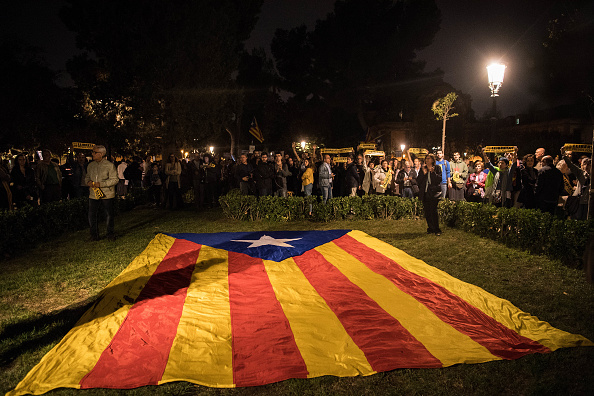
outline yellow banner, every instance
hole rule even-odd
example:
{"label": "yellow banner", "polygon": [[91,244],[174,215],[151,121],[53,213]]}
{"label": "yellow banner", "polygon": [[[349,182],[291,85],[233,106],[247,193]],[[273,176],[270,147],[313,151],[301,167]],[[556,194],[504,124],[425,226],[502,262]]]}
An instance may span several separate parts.
{"label": "yellow banner", "polygon": [[427,149],[423,148],[409,148],[407,151],[412,154],[417,154],[417,158],[418,156],[418,154],[423,154],[426,156],[429,152]]}
{"label": "yellow banner", "polygon": [[93,143],[88,143],[76,142],[72,142],[72,148],[75,149],[91,149],[96,145]]}
{"label": "yellow banner", "polygon": [[349,153],[354,151],[352,147],[346,147],[348,148],[332,149],[328,148],[324,148],[320,149],[320,153],[323,154],[334,154]]}
{"label": "yellow banner", "polygon": [[374,156],[385,157],[385,153],[384,151],[366,150],[364,153],[365,156]]}
{"label": "yellow banner", "polygon": [[514,152],[517,148],[517,146],[488,146],[484,147],[484,152],[487,153],[501,153],[501,154],[510,152]]}
{"label": "yellow banner", "polygon": [[333,158],[333,162],[338,163],[346,163],[347,161],[347,157],[338,156]]}
{"label": "yellow banner", "polygon": [[572,144],[566,143],[563,147],[564,152],[565,151],[570,151],[584,153],[591,153],[592,151],[592,145],[590,144]]}
{"label": "yellow banner", "polygon": [[376,147],[375,143],[362,143],[358,145],[358,150],[375,150],[376,148]]}

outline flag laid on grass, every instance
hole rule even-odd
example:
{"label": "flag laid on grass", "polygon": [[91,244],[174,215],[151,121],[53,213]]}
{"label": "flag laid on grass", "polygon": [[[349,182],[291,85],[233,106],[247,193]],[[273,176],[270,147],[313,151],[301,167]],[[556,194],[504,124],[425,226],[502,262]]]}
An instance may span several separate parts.
{"label": "flag laid on grass", "polygon": [[584,337],[559,330],[480,288],[461,281],[359,230],[311,231],[157,235],[142,254],[102,291],[96,302],[74,327],[8,395],[39,394],[59,387],[124,389],[176,381],[186,381],[214,387],[233,387],[261,385],[292,378],[308,378],[326,375],[343,376],[366,375],[399,368],[430,368],[503,359],[515,359],[528,354],[550,352],[559,348],[594,344]]}

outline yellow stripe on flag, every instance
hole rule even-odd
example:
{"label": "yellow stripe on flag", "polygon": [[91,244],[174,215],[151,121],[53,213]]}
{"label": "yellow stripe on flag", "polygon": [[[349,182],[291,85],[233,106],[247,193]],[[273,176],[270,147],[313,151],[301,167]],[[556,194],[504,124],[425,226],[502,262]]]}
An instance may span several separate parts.
{"label": "yellow stripe on flag", "polygon": [[297,345],[306,364],[310,378],[326,375],[341,376],[370,375],[375,373],[368,362],[364,354],[354,342],[345,330],[341,323],[323,299],[315,290],[298,267],[292,258],[279,262],[264,260],[265,268],[277,298],[290,324]]}
{"label": "yellow stripe on flag", "polygon": [[[7,393],[7,396],[13,396],[31,393],[36,394],[41,394],[60,387],[79,388],[79,383],[84,376],[92,370],[102,353],[107,347],[125,319],[129,310],[147,282],[159,265],[173,244],[176,239],[159,233],[141,254],[117,277],[106,287],[98,297],[98,304],[87,312],[58,344],[42,358],[39,364],[32,369],[13,391]],[[113,298],[104,298],[105,295],[118,296]]]}
{"label": "yellow stripe on flag", "polygon": [[[431,311],[413,297],[402,291],[388,279],[376,273],[332,242],[316,248],[324,257],[351,281],[359,287],[384,310],[401,323],[408,332],[426,347],[428,351],[446,366],[461,363],[477,363],[501,359],[492,354],[485,348],[466,335],[459,332],[451,326],[440,319]],[[464,356],[464,360],[459,359]]]}
{"label": "yellow stripe on flag", "polygon": [[594,343],[581,335],[573,334],[554,328],[548,323],[540,320],[536,317],[520,310],[511,303],[488,292],[479,287],[462,281],[405,253],[389,244],[372,237],[360,231],[355,230],[348,233],[351,237],[388,257],[409,271],[426,278],[441,286],[480,310],[508,328],[525,337],[544,345],[552,351],[564,347],[587,346],[594,346]]}
{"label": "yellow stripe on flag", "polygon": [[202,245],[197,262],[187,294],[182,315],[178,327],[178,331],[172,346],[166,368],[160,383],[176,381],[188,381],[208,386],[225,387],[233,387],[231,328],[228,279],[228,252]]}

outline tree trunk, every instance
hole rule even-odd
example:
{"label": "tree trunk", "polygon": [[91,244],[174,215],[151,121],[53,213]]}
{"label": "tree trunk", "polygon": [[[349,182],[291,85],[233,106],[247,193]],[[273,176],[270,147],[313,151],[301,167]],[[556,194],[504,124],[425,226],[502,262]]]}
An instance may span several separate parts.
{"label": "tree trunk", "polygon": [[[594,184],[591,179],[590,184],[590,190],[588,206],[588,210],[587,219],[591,219],[594,218]],[[592,157],[590,158],[594,159],[594,130],[593,128],[592,147]],[[591,162],[590,176],[592,179],[592,171],[593,167]]]}
{"label": "tree trunk", "polygon": [[442,140],[441,149],[443,154],[445,159],[445,147],[446,129],[446,124],[447,118],[444,114],[443,123],[442,136]]}
{"label": "tree trunk", "polygon": [[235,155],[235,139],[234,134],[228,129],[230,128],[225,128],[225,130],[229,133],[231,141],[230,146],[230,151],[231,155]]}

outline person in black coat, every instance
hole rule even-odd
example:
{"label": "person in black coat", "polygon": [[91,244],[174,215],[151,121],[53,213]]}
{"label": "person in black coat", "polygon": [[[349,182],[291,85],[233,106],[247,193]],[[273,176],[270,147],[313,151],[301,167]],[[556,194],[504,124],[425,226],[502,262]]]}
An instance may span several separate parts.
{"label": "person in black coat", "polygon": [[345,178],[346,184],[346,192],[349,196],[353,197],[357,195],[357,191],[361,185],[360,176],[358,172],[357,165],[355,164],[353,156],[347,156],[347,166]]}
{"label": "person in black coat", "polygon": [[274,169],[272,164],[268,163],[268,157],[266,153],[262,153],[261,158],[256,167],[254,173],[254,177],[259,196],[268,196],[272,195],[272,181],[275,174]]}
{"label": "person in black coat", "polygon": [[538,174],[535,189],[535,194],[537,206],[540,211],[551,213],[553,216],[558,205],[559,199],[564,187],[563,174],[553,164],[553,158],[550,156],[544,156],[541,161],[543,165]]}
{"label": "person in black coat", "polygon": [[10,174],[12,185],[12,199],[18,208],[28,205],[36,206],[38,197],[34,171],[29,164],[27,158],[23,153],[16,156],[17,164],[13,168]]}
{"label": "person in black coat", "polygon": [[520,168],[521,182],[521,190],[518,199],[518,203],[527,209],[536,209],[535,188],[538,174],[538,170],[534,167],[536,163],[536,157],[532,154],[528,154],[523,157],[522,164]]}
{"label": "person in black coat", "polygon": [[434,233],[439,236],[441,233],[439,226],[439,220],[437,208],[441,192],[441,185],[442,175],[441,168],[434,163],[437,163],[433,154],[428,154],[425,158],[425,162],[417,178],[417,183],[419,187],[419,196],[422,202],[428,227],[427,229],[427,233]]}
{"label": "person in black coat", "polygon": [[236,165],[234,171],[235,178],[242,194],[244,195],[253,194],[253,174],[254,170],[251,164],[249,163],[245,154],[242,154],[239,159],[239,164]]}

